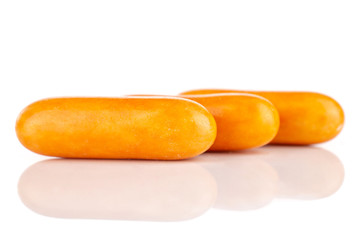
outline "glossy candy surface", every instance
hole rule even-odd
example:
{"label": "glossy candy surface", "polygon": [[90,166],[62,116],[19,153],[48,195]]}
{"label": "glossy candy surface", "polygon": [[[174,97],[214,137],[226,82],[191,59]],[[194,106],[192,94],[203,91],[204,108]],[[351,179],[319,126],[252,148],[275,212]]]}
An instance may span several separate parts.
{"label": "glossy candy surface", "polygon": [[200,154],[208,149],[214,142],[216,135],[216,124],[212,115],[202,106],[196,102],[181,98],[159,97],[126,97],[122,98],[56,98],[40,100],[26,107],[19,116],[16,125],[17,136],[22,144],[31,151],[44,155],[71,158],[148,159],[172,160],[189,158]]}
{"label": "glossy candy surface", "polygon": [[250,94],[238,94],[219,94],[197,95],[187,95],[181,96],[197,102],[204,106],[214,117],[217,125],[217,136],[215,142],[209,149],[213,151],[231,151],[248,149],[262,146],[268,143],[274,138],[278,131],[279,125],[279,118],[278,113],[274,105],[264,98]]}
{"label": "glossy candy surface", "polygon": [[301,145],[321,143],[329,140],[335,137],[342,130],[344,122],[344,113],[340,105],[333,99],[323,94],[310,92],[277,92],[255,91],[224,90],[220,89],[204,89],[202,90],[193,90],[182,93],[182,95],[225,93],[249,93],[261,96],[272,102],[278,110],[280,117],[280,127],[277,135],[272,141],[272,143],[281,144],[288,144]]}

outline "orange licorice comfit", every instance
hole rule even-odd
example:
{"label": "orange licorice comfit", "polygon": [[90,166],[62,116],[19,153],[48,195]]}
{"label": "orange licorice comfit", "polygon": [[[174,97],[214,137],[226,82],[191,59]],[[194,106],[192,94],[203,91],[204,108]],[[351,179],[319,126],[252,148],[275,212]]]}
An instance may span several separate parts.
{"label": "orange licorice comfit", "polygon": [[272,102],[278,110],[280,117],[280,127],[277,135],[272,141],[272,143],[281,144],[296,144],[301,145],[321,143],[329,140],[333,138],[342,130],[344,122],[344,113],[340,105],[333,99],[323,94],[310,92],[287,92],[253,91],[226,90],[218,89],[204,89],[202,90],[193,90],[182,93],[182,95],[225,93],[249,93],[261,96]]}
{"label": "orange licorice comfit", "polygon": [[124,97],[122,98],[53,98],[38,101],[25,108],[18,118],[16,125],[16,133],[21,143],[30,150],[37,153],[50,156],[73,158],[146,159],[173,160],[190,158],[200,154],[208,149],[214,142],[216,135],[216,124],[212,115],[201,105],[193,101],[181,98],[169,97]]}
{"label": "orange licorice comfit", "polygon": [[213,151],[231,151],[248,149],[262,146],[268,143],[274,138],[278,131],[279,127],[279,116],[277,111],[273,104],[264,98],[251,94],[238,94],[218,94],[196,95],[183,95],[182,97],[198,102],[202,105],[214,116],[217,126],[217,136],[215,142],[209,149]]}

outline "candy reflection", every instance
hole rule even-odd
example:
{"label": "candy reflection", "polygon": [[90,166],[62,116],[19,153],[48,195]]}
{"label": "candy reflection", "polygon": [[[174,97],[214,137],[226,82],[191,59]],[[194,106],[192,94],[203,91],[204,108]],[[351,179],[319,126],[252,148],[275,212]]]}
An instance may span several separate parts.
{"label": "candy reflection", "polygon": [[44,215],[63,218],[117,219],[128,220],[166,221],[176,221],[189,219],[199,216],[212,207],[216,197],[216,184],[212,176],[204,169],[198,165],[188,162],[135,161],[79,160],[59,159],[42,161],[31,166],[24,172],[19,181],[19,194],[24,204],[34,211]]}
{"label": "candy reflection", "polygon": [[308,200],[314,200],[329,196],[336,192],[341,187],[344,177],[344,169],[342,163],[333,153],[318,147],[298,146],[268,146],[251,151],[226,153],[207,153],[202,155],[197,158],[197,162],[209,170],[216,180],[218,188],[218,196],[214,206],[221,209],[236,210],[248,210],[257,209],[265,206],[271,202],[274,198],[282,198]]}
{"label": "candy reflection", "polygon": [[218,196],[215,205],[218,208],[232,210],[248,210],[257,209],[265,206],[271,202],[276,195],[278,186],[278,176],[276,171],[269,164],[262,160],[262,157],[255,153],[249,152],[242,153],[207,153],[199,157],[197,162],[210,171],[216,180],[218,188]]}
{"label": "candy reflection", "polygon": [[336,192],[341,187],[344,177],[344,169],[343,165],[337,156],[330,152],[321,148],[315,147],[287,146],[268,146],[257,150],[262,154],[262,158],[276,170],[279,176],[279,191],[276,197],[310,200],[318,199],[329,196]]}
{"label": "candy reflection", "polygon": [[109,219],[155,221],[177,221],[191,219],[201,215],[212,207],[223,209],[240,211],[258,209],[267,205],[275,198],[305,199],[312,200],[329,196],[337,191],[341,187],[344,177],[344,169],[342,163],[335,155],[324,149],[312,147],[274,146],[268,146],[256,150],[232,153],[206,153],[190,160],[182,161],[96,160],[82,160],[58,159],[41,161],[29,167],[22,175],[19,181],[19,194],[24,204],[34,211],[47,216],[66,218]]}

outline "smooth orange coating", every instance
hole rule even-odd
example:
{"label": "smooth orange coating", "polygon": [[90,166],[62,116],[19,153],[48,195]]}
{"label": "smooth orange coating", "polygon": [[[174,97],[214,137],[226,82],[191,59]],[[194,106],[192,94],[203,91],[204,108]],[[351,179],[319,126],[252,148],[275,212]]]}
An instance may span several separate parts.
{"label": "smooth orange coating", "polygon": [[333,99],[323,94],[311,92],[287,92],[253,91],[225,90],[217,89],[208,89],[204,90],[194,90],[181,93],[185,95],[190,94],[229,93],[252,93],[264,97],[273,103],[279,112],[280,118],[280,125],[279,132],[273,140],[272,143],[279,144],[286,144],[303,145],[321,143],[329,140],[335,137],[342,130],[344,122],[344,113],[340,105]]}
{"label": "smooth orange coating", "polygon": [[123,98],[56,98],[41,100],[32,104],[25,108],[18,118],[16,125],[17,136],[22,144],[31,151],[44,155],[71,158],[145,159],[173,160],[189,158],[200,154],[208,149],[214,142],[216,135],[216,124],[212,115],[201,105],[193,101],[181,98],[159,97],[125,97]]}
{"label": "smooth orange coating", "polygon": [[277,111],[273,104],[264,98],[250,94],[238,94],[220,94],[194,95],[181,96],[197,102],[204,106],[214,117],[217,125],[217,136],[215,141],[209,150],[214,151],[231,151],[248,149],[262,146],[270,142],[276,135],[279,128],[279,116]]}

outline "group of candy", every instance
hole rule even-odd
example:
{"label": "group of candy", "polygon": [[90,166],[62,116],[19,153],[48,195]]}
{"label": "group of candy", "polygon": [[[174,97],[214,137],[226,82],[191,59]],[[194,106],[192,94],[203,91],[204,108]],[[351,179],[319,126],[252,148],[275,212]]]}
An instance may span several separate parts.
{"label": "group of candy", "polygon": [[277,92],[222,90],[209,89],[188,91],[175,96],[137,95],[114,98],[88,98],[80,97],[52,98],[41,100],[31,104],[24,109],[18,118],[16,125],[17,136],[22,144],[31,151],[44,155],[69,158],[142,159],[174,160],[191,158],[206,151],[237,151],[260,147],[269,143],[276,144],[306,145],[324,142],[334,138],[342,129],[344,122],[344,113],[341,107],[334,99],[322,94],[310,92]]}

